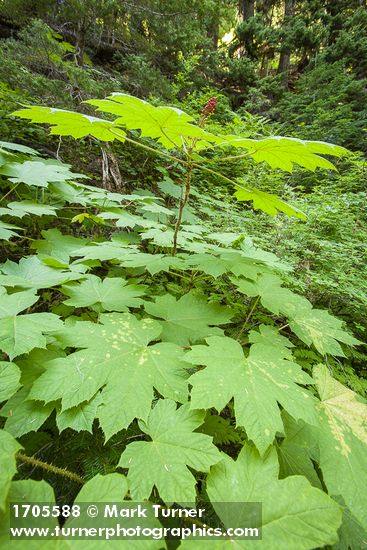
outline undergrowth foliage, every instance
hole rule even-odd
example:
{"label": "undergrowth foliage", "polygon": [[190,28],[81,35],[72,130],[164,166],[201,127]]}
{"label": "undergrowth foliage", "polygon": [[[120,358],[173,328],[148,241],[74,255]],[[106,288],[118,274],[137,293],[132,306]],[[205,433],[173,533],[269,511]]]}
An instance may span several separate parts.
{"label": "undergrowth foliage", "polygon": [[[343,358],[348,348],[361,343],[348,332],[341,321],[284,286],[284,277],[290,267],[239,234],[211,231],[204,222],[192,177],[204,172],[215,175],[233,186],[236,198],[272,215],[280,212],[303,219],[305,214],[280,199],[246,184],[246,174],[234,181],[211,168],[211,162],[233,163],[245,156],[291,172],[295,164],[309,170],[335,168],[323,155],[340,157],[346,153],[343,148],[322,142],[276,137],[253,140],[239,135],[215,134],[204,129],[216,101],[206,104],[198,120],[177,109],[156,106],[119,92],[105,99],[86,102],[111,116],[107,119],[45,107],[25,107],[13,115],[38,123],[50,124],[52,134],[82,138],[88,135],[102,141],[131,142],[166,161],[165,175],[158,184],[160,195],[147,191],[125,194],[90,186],[66,164],[41,157],[34,149],[0,141],[0,169],[2,190],[0,231],[9,259],[0,266],[1,303],[0,312],[0,397],[3,428],[0,432],[1,468],[0,474],[2,522],[7,525],[7,502],[18,499],[21,490],[29,501],[54,501],[52,489],[45,481],[21,480],[21,466],[32,464],[54,485],[54,476],[84,485],[80,492],[73,485],[68,498],[77,502],[98,500],[101,493],[110,501],[124,498],[162,503],[259,501],[263,503],[263,538],[259,547],[310,549],[338,543],[353,526],[353,548],[360,548],[360,534],[367,526],[367,481],[355,475],[367,469],[366,405],[356,393],[337,382],[327,366],[332,357]],[[87,455],[71,468],[72,459],[56,469],[44,459],[43,445],[50,447],[66,432],[68,440],[82,435],[89,446]],[[297,359],[297,351],[309,347],[318,364],[311,370]],[[108,455],[104,470],[93,466],[94,457],[110,444],[114,451]],[[179,546],[200,548],[202,543],[196,541]],[[227,541],[215,541],[211,547],[222,549]],[[162,540],[153,547],[166,547]]]}

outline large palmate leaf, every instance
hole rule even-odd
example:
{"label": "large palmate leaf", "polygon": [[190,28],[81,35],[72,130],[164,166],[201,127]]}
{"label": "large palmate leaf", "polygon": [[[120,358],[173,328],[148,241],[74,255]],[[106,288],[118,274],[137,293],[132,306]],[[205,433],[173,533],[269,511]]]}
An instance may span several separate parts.
{"label": "large palmate leaf", "polygon": [[7,214],[14,217],[22,218],[26,215],[29,214],[37,216],[49,215],[56,216],[56,212],[57,208],[53,206],[47,204],[43,204],[24,200],[26,201],[19,201],[8,203],[7,207],[8,211]]}
{"label": "large palmate leaf", "polygon": [[55,269],[46,265],[36,256],[27,256],[22,258],[18,264],[8,260],[0,267],[0,284],[9,287],[15,287],[32,288],[37,289],[50,287],[83,277],[80,273]]}
{"label": "large palmate leaf", "polygon": [[239,201],[253,201],[253,208],[256,210],[261,210],[273,216],[280,212],[282,212],[291,217],[292,216],[297,217],[303,220],[307,219],[306,215],[298,209],[285,202],[275,195],[256,189],[246,189],[240,186],[236,187],[235,197]]}
{"label": "large palmate leaf", "polygon": [[246,150],[248,155],[252,157],[256,162],[266,161],[273,168],[278,168],[292,173],[295,164],[312,171],[319,167],[325,169],[330,169],[335,170],[335,165],[319,155],[324,155],[341,157],[349,153],[345,148],[324,142],[316,141],[307,141],[295,138],[277,136],[258,140],[249,139],[238,136],[231,135],[229,136],[222,136],[222,142],[221,146],[228,146]]}
{"label": "large palmate leaf", "polygon": [[28,155],[36,156],[40,154],[35,150],[27,146],[15,143],[2,141],[0,139],[0,150],[5,149],[7,150],[19,152]]}
{"label": "large palmate leaf", "polygon": [[289,325],[293,332],[304,342],[308,345],[313,344],[321,354],[329,354],[337,356],[345,356],[339,342],[351,345],[356,345],[362,343],[342,329],[344,323],[324,310],[314,309],[309,301],[305,298],[296,294],[290,290],[282,287],[282,281],[277,275],[264,273],[255,281],[250,281],[243,279],[232,279],[239,291],[251,297],[260,296],[262,305],[273,313],[286,315],[289,320]]}
{"label": "large palmate leaf", "polygon": [[0,510],[4,511],[8,492],[10,487],[11,480],[17,470],[15,455],[22,447],[9,433],[3,430],[0,430]]}
{"label": "large palmate leaf", "polygon": [[45,335],[48,333],[62,328],[62,322],[57,315],[50,313],[32,313],[30,314],[4,317],[0,322],[0,349],[6,353],[11,359],[28,352],[35,348],[45,348],[47,343],[47,339]]}
{"label": "large palmate leaf", "polygon": [[124,141],[125,132],[120,128],[116,128],[112,122],[83,114],[59,109],[35,106],[31,106],[24,109],[20,109],[12,114],[36,123],[47,123],[51,125],[51,134],[60,135],[71,136],[75,138],[81,138],[90,135],[103,141],[112,141],[116,139]]}
{"label": "large palmate leaf", "polygon": [[191,411],[188,403],[176,410],[176,402],[169,400],[160,400],[151,412],[146,423],[141,423],[142,430],[150,436],[153,441],[141,441],[130,443],[121,456],[119,466],[129,469],[128,478],[133,499],[140,500],[148,499],[155,485],[163,501],[168,502],[194,502],[196,497],[194,477],[187,467],[188,466],[198,471],[206,472],[212,464],[217,463],[221,457],[220,453],[212,443],[212,439],[208,436],[194,431],[204,420],[205,413],[201,411]]}
{"label": "large palmate leaf", "polygon": [[191,292],[186,294],[176,301],[172,295],[167,294],[163,296],[157,297],[154,303],[145,302],[145,309],[149,314],[164,320],[160,321],[163,328],[162,335],[162,340],[174,342],[181,345],[185,345],[196,341],[201,340],[207,336],[214,335],[223,334],[222,330],[211,325],[228,324],[233,314],[231,310],[218,304],[209,304],[206,299],[197,296]]}
{"label": "large palmate leaf", "polygon": [[[61,135],[70,135],[77,138],[91,135],[103,141],[119,140],[124,141],[125,133],[121,127],[130,130],[140,130],[142,136],[156,139],[167,149],[193,147],[197,150],[215,147],[231,147],[243,149],[257,162],[265,161],[273,168],[279,168],[291,172],[295,164],[314,171],[317,167],[325,169],[335,169],[334,165],[320,155],[341,156],[347,152],[344,148],[323,142],[313,141],[304,141],[295,138],[271,137],[260,140],[255,140],[235,135],[214,135],[195,124],[191,116],[175,108],[154,106],[145,101],[123,93],[115,93],[103,100],[88,100],[87,103],[91,104],[99,110],[116,115],[118,118],[113,122],[88,116],[83,114],[44,107],[30,107],[16,111],[14,115],[39,123],[48,123],[52,125],[51,133]],[[284,203],[277,201],[278,207]],[[270,208],[268,199],[266,208]],[[297,215],[295,209],[291,215]],[[291,208],[286,205],[281,208]]]}
{"label": "large palmate leaf", "polygon": [[90,274],[87,279],[78,284],[70,284],[62,287],[62,291],[70,298],[64,301],[65,304],[77,307],[97,306],[107,311],[127,311],[127,308],[138,307],[144,302],[138,297],[144,295],[146,287],[142,285],[132,284],[127,285],[127,281],[121,278],[106,278],[102,280],[98,277]]}
{"label": "large palmate leaf", "polygon": [[192,124],[194,121],[193,117],[176,108],[168,107],[156,107],[145,101],[129,95],[120,93],[115,93],[104,100],[89,100],[86,102],[97,107],[97,110],[117,115],[119,118],[115,120],[115,125],[121,125],[130,130],[139,129],[142,137],[156,138],[167,150],[176,147],[181,147],[193,138],[203,140],[209,145],[211,141],[215,141],[215,137],[196,125]]}
{"label": "large palmate leaf", "polygon": [[19,382],[21,374],[19,367],[13,363],[4,361],[0,361],[0,403],[8,399],[17,391],[20,386]]}
{"label": "large palmate leaf", "polygon": [[[263,527],[261,540],[247,540],[226,539],[218,541],[212,540],[210,547],[215,550],[238,549],[256,547],[266,550],[292,549],[303,550],[311,550],[333,544],[338,540],[337,531],[340,525],[342,515],[340,507],[326,494],[310,485],[303,476],[293,476],[278,481],[278,463],[275,449],[273,447],[262,459],[253,447],[246,445],[240,453],[236,461],[226,457],[218,464],[211,468],[207,481],[207,492],[215,510],[226,528],[233,527]],[[244,502],[262,502],[262,525],[254,525],[249,518],[249,510],[240,505]],[[186,541],[179,547],[184,550],[193,548],[201,550],[207,548],[207,541],[198,538],[193,541]],[[232,506],[227,503],[239,503]]]}
{"label": "large palmate leaf", "polygon": [[38,301],[39,297],[34,293],[36,292],[32,290],[17,292],[11,294],[7,294],[5,287],[0,287],[0,319],[10,316],[16,315],[23,310],[33,305]]}
{"label": "large palmate leaf", "polygon": [[300,418],[312,423],[316,422],[315,401],[311,393],[297,385],[312,383],[312,379],[296,364],[283,359],[284,354],[278,352],[276,348],[264,347],[260,344],[252,344],[247,360],[244,356],[242,348],[237,341],[226,337],[208,337],[206,346],[194,346],[185,356],[185,360],[196,365],[204,365],[208,367],[193,374],[189,380],[193,387],[191,394],[191,407],[197,409],[214,407],[220,412],[234,397],[234,406],[237,425],[245,428],[248,436],[263,454],[274,439],[276,433],[284,431],[278,402],[295,418]]}
{"label": "large palmate leaf", "polygon": [[56,315],[49,313],[34,313],[22,315],[18,315],[19,312],[34,304],[39,298],[31,291],[19,292],[8,295],[3,287],[0,287],[0,296],[1,300],[0,313],[0,349],[3,351],[12,359],[17,356],[28,352],[36,347],[45,348],[47,342],[45,334],[49,332],[61,329],[63,324]]}
{"label": "large palmate leaf", "polygon": [[81,174],[74,173],[70,171],[70,166],[66,164],[58,163],[55,161],[36,161],[32,160],[21,163],[9,163],[0,169],[0,174],[7,176],[12,183],[24,183],[31,186],[42,187],[47,187],[50,182],[63,182],[77,178],[84,178],[88,177]]}
{"label": "large palmate leaf", "polygon": [[303,475],[315,487],[322,489],[321,483],[314,466],[312,459],[318,459],[317,448],[317,444],[315,440],[313,446],[308,436],[310,432],[315,433],[316,428],[305,423],[301,420],[295,421],[286,411],[282,411],[282,418],[285,430],[285,438],[280,442],[278,442],[277,449],[280,466],[280,477],[283,478],[293,475]]}
{"label": "large palmate leaf", "polygon": [[320,463],[324,481],[330,494],[337,496],[341,495],[349,509],[362,526],[367,530],[367,479],[365,473],[367,469],[367,405],[351,390],[341,384],[330,376],[328,369],[325,365],[318,365],[314,370],[314,376],[321,401],[320,408],[320,423],[318,443],[320,451]]}
{"label": "large palmate leaf", "polygon": [[[126,477],[117,473],[113,473],[105,475],[97,475],[85,483],[74,500],[74,504],[81,506],[82,512],[79,517],[69,517],[65,523],[65,528],[96,528],[96,518],[88,516],[85,511],[90,503],[95,503],[100,513],[103,514],[105,509],[105,503],[118,503],[116,508],[136,509],[137,503],[133,501],[124,499],[128,491],[128,485]],[[150,538],[143,539],[130,538],[124,539],[116,535],[114,539],[88,539],[88,549],[97,550],[102,549],[145,550],[149,539],[149,548],[159,550],[166,548],[164,540]],[[144,504],[140,503],[141,508],[146,511],[146,517],[138,517],[131,511],[131,517],[123,517],[123,528],[128,529],[136,529],[137,525],[141,529],[154,530],[149,532],[157,533],[161,525],[155,517],[150,503],[146,502]],[[65,543],[65,550],[86,550],[86,540],[67,539]],[[106,516],[103,521],[103,528],[116,528],[116,518]]]}
{"label": "large palmate leaf", "polygon": [[135,417],[147,419],[154,395],[153,387],[157,389],[161,395],[181,402],[187,399],[187,376],[183,362],[181,348],[172,343],[148,344],[159,337],[161,330],[159,323],[150,319],[139,321],[132,314],[101,314],[99,324],[88,322],[78,322],[57,334],[60,343],[65,346],[84,349],[66,357],[53,360],[46,364],[46,370],[34,384],[30,394],[31,399],[51,402],[61,398],[63,411],[70,409],[92,398],[103,385],[102,396],[103,403],[96,414],[107,437],[128,426]]}
{"label": "large palmate leaf", "polygon": [[[25,504],[34,503],[38,503],[47,504],[51,506],[56,503],[53,488],[45,481],[37,481],[30,479],[25,480],[18,480],[11,483],[8,499],[9,503]],[[13,524],[10,519],[10,506],[0,520],[0,547],[17,550],[21,550],[25,547],[29,550],[67,550],[67,547],[63,541],[50,539],[32,539],[30,536],[27,540],[20,538],[10,538],[9,528]],[[40,517],[36,518],[28,515],[24,518],[20,517],[17,521],[17,526],[22,527],[34,528],[36,525],[47,529],[48,528],[52,531],[58,524],[57,517]]]}
{"label": "large palmate leaf", "polygon": [[1,220],[0,221],[0,240],[4,240],[9,241],[11,238],[15,236],[19,237],[18,233],[17,232],[18,230],[22,230],[23,229],[19,227],[12,224],[10,224],[6,223]]}

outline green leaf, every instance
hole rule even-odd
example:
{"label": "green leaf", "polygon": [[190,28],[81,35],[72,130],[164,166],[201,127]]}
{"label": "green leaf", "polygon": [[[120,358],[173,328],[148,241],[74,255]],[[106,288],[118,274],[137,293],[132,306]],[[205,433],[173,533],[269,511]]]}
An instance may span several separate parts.
{"label": "green leaf", "polygon": [[[52,487],[45,481],[36,481],[31,479],[12,481],[9,493],[9,502],[20,504],[39,503],[43,503],[52,505],[56,502]],[[44,539],[31,539],[23,540],[9,537],[10,519],[9,508],[1,519],[0,528],[0,547],[18,550],[23,550],[25,546],[29,550],[66,550],[66,542],[60,540],[56,541]],[[41,521],[44,528],[49,528],[51,532],[58,525],[57,518],[50,517],[46,518],[33,519],[28,516],[25,518],[19,518],[19,525],[26,527],[32,528]]]}
{"label": "green leaf", "polygon": [[367,533],[345,505],[344,500],[340,497],[336,497],[335,500],[343,507],[343,521],[338,533],[339,535],[339,541],[333,548],[336,550],[360,550],[367,547]]}
{"label": "green leaf", "polygon": [[42,232],[43,239],[34,241],[32,244],[32,248],[36,249],[40,258],[44,260],[50,257],[60,261],[60,263],[65,265],[69,264],[69,259],[73,252],[83,246],[86,241],[71,235],[64,235],[57,229],[50,229]]}
{"label": "green leaf", "polygon": [[121,259],[121,265],[126,268],[143,267],[152,275],[154,275],[162,271],[168,272],[171,268],[180,269],[182,268],[183,263],[181,259],[170,255],[166,256],[162,254],[151,254],[138,252],[130,255],[124,259]]}
{"label": "green leaf", "polygon": [[358,395],[338,382],[330,376],[328,369],[325,365],[317,365],[313,373],[321,401],[320,408],[320,424],[318,441],[320,452],[320,466],[322,470],[324,482],[330,495],[341,495],[351,512],[366,530],[367,528],[367,477],[361,474],[367,471],[367,405],[359,400]]}
{"label": "green leaf", "polygon": [[180,401],[187,401],[187,374],[182,359],[182,349],[172,343],[148,344],[157,339],[161,331],[159,323],[150,319],[137,320],[133,315],[116,313],[100,315],[101,324],[86,322],[79,322],[57,334],[60,343],[66,346],[86,349],[74,353],[65,358],[56,359],[46,364],[46,372],[34,383],[29,398],[49,402],[62,398],[62,410],[70,409],[92,398],[99,389],[103,387],[101,394],[103,402],[97,413],[102,428],[107,438],[130,424],[135,417],[144,419],[148,417],[154,395],[153,387],[163,396]]}
{"label": "green leaf", "polygon": [[56,216],[56,212],[57,208],[53,206],[24,200],[25,201],[20,201],[8,203],[7,207],[9,210],[9,215],[16,217],[21,218],[28,214],[38,216],[49,215]]}
{"label": "green leaf", "polygon": [[3,430],[0,430],[0,510],[5,511],[7,496],[10,488],[11,480],[17,470],[15,455],[22,447],[9,433]]}
{"label": "green leaf", "polygon": [[263,349],[268,348],[276,350],[277,354],[282,354],[282,357],[288,359],[292,359],[292,351],[288,348],[293,348],[294,344],[291,343],[289,339],[279,334],[279,331],[275,327],[264,325],[263,324],[258,327],[260,331],[251,330],[248,334],[248,338],[250,343],[257,344],[261,345]]}
{"label": "green leaf", "polygon": [[21,372],[19,368],[16,364],[10,362],[0,361],[0,403],[8,399],[18,390],[20,386],[19,382],[20,380]]}
{"label": "green leaf", "polygon": [[356,345],[362,343],[342,329],[344,323],[331,315],[325,310],[314,309],[309,301],[305,298],[296,294],[287,288],[283,288],[281,279],[273,274],[263,274],[254,282],[243,279],[232,279],[239,291],[249,296],[260,296],[262,305],[273,313],[286,315],[289,320],[289,326],[298,337],[309,346],[313,344],[322,355],[327,354],[345,356],[339,342],[351,345]]}
{"label": "green leaf", "polygon": [[7,150],[20,152],[26,154],[36,156],[40,154],[35,150],[27,146],[26,146],[19,144],[2,141],[0,141],[0,150],[3,149],[7,149]]}
{"label": "green leaf", "polygon": [[144,137],[156,138],[167,150],[176,147],[182,148],[183,144],[188,143],[194,138],[204,140],[208,146],[211,141],[215,141],[215,136],[193,124],[194,120],[191,116],[176,108],[168,107],[156,107],[145,101],[129,95],[120,93],[115,93],[104,100],[89,100],[85,102],[96,106],[98,111],[106,112],[117,115],[119,117],[113,122],[117,125],[122,125],[129,130],[137,129],[141,131],[141,136]]}
{"label": "green leaf", "polygon": [[98,406],[102,403],[102,397],[100,393],[97,393],[91,400],[83,402],[79,405],[63,411],[59,411],[55,421],[60,432],[68,428],[70,428],[76,431],[87,431],[92,433],[93,422],[97,415]]}
{"label": "green leaf", "polygon": [[161,324],[163,328],[162,335],[162,340],[174,342],[184,346],[196,341],[204,339],[207,336],[223,334],[222,330],[211,325],[228,324],[234,313],[228,308],[215,303],[208,303],[204,297],[198,296],[193,292],[189,292],[176,301],[174,297],[168,294],[157,297],[154,303],[150,303],[146,302],[144,307],[149,314],[162,319]]}
{"label": "green leaf", "polygon": [[280,212],[284,213],[288,216],[293,216],[305,220],[307,219],[306,215],[295,207],[288,204],[275,195],[256,189],[246,189],[240,186],[236,187],[235,197],[236,197],[238,201],[253,201],[253,208],[256,210],[260,210],[267,213],[272,216],[274,216]]}
{"label": "green leaf", "polygon": [[208,346],[194,346],[185,356],[185,360],[195,365],[206,365],[206,368],[197,372],[190,377],[189,381],[193,388],[191,392],[191,407],[195,409],[205,409],[214,407],[220,412],[234,397],[234,406],[237,426],[244,427],[248,436],[255,444],[262,455],[274,439],[277,432],[283,433],[284,429],[278,403],[296,419],[300,418],[312,423],[316,423],[315,400],[311,393],[297,385],[312,383],[312,379],[295,363],[283,359],[283,355],[274,348],[264,347],[260,344],[252,344],[247,360],[244,356],[242,348],[237,341],[226,337],[211,337],[206,339]]}
{"label": "green leaf", "polygon": [[[278,457],[280,466],[280,477],[285,478],[291,475],[304,475],[312,485],[322,490],[322,486],[319,478],[315,470],[312,460],[314,456],[314,452],[311,447],[310,442],[304,443],[304,437],[303,432],[307,431],[307,425],[301,420],[297,422],[283,410],[282,416],[286,437],[277,446]],[[313,426],[311,429],[316,430]]]}
{"label": "green leaf", "polygon": [[[20,437],[23,435],[33,431],[37,431],[45,422],[55,408],[55,404],[45,404],[36,401],[28,400],[28,391],[23,391],[24,388],[14,396],[16,398],[20,397],[19,401],[16,406],[11,408],[10,413],[5,423],[5,429],[15,437]],[[16,401],[14,398],[14,405]]]}
{"label": "green leaf", "polygon": [[343,330],[343,322],[330,314],[325,310],[313,309],[310,303],[309,307],[301,308],[294,312],[289,325],[293,332],[304,342],[308,345],[313,344],[318,351],[323,355],[330,354],[336,356],[345,356],[339,342],[341,342],[351,346],[361,344],[361,342]]}
{"label": "green leaf", "polygon": [[133,284],[128,285],[126,280],[119,278],[106,278],[103,280],[93,275],[89,275],[87,279],[78,284],[71,284],[62,287],[62,292],[70,297],[64,301],[65,304],[77,307],[101,306],[103,310],[110,311],[127,311],[128,308],[135,308],[140,306],[144,302],[138,297],[144,295],[146,286]]}
{"label": "green leaf", "polygon": [[23,229],[17,226],[3,222],[4,221],[0,220],[0,240],[4,240],[8,241],[12,238],[11,237],[15,236],[19,237],[18,233],[13,230],[23,230]]}
{"label": "green leaf", "polygon": [[81,138],[90,135],[103,141],[112,141],[116,139],[124,141],[125,132],[120,128],[115,127],[112,122],[83,114],[59,109],[45,107],[31,106],[11,113],[15,116],[29,120],[36,123],[47,123],[51,125],[50,134],[71,136],[75,138]]}
{"label": "green leaf", "polygon": [[[85,503],[96,503],[101,515],[104,510],[104,503],[118,503],[118,508],[133,509],[137,507],[137,503],[130,500],[122,500],[128,491],[128,485],[126,477],[121,474],[115,473],[104,475],[97,475],[85,483],[76,497],[74,504],[80,506],[84,512],[85,508]],[[99,550],[101,548],[109,549],[114,548],[130,550],[146,550],[148,539],[132,539],[104,540],[91,538],[88,542],[88,548]],[[123,517],[123,525],[124,529],[135,528],[138,526],[142,529],[153,529],[161,528],[159,521],[155,518],[150,503],[144,501],[143,508],[147,510],[147,517],[135,517],[131,512],[131,518]],[[79,517],[69,517],[65,523],[65,528],[92,528],[96,526],[96,518],[90,517],[85,513],[81,513]],[[66,541],[72,550],[85,550],[85,540],[74,540]],[[164,540],[149,539],[149,550],[152,549],[160,550],[166,547]],[[104,517],[103,524],[103,528],[116,528],[116,518],[112,517]]]}
{"label": "green leaf", "polygon": [[229,146],[247,150],[249,155],[257,162],[267,162],[273,169],[278,168],[286,171],[291,172],[296,164],[312,171],[319,167],[324,169],[335,170],[334,165],[319,155],[326,155],[340,157],[345,155],[349,152],[342,147],[324,142],[314,141],[306,141],[295,138],[277,136],[258,140],[247,139],[232,135],[234,136],[222,136],[222,146]]}
{"label": "green leaf", "polygon": [[76,178],[84,178],[88,177],[81,174],[73,173],[69,170],[70,166],[65,164],[60,163],[43,161],[26,161],[22,163],[9,163],[0,169],[0,174],[7,176],[12,183],[24,183],[31,186],[42,187],[47,187],[50,182],[62,182]]}
{"label": "green leaf", "polygon": [[[246,508],[243,512],[238,505],[236,516],[231,506],[219,503],[244,502],[262,502],[262,539],[256,541],[256,547],[268,550],[274,550],[282,548],[297,548],[297,550],[310,550],[334,543],[338,540],[337,531],[341,522],[341,511],[339,506],[326,494],[310,485],[303,476],[293,476],[278,481],[278,463],[275,449],[271,448],[262,459],[256,450],[249,445],[245,445],[236,461],[226,457],[211,469],[207,482],[207,493],[214,507],[225,526],[240,526],[249,524]],[[216,550],[228,548],[229,541],[220,541],[211,546]],[[246,548],[252,543],[236,541],[233,547]],[[197,548],[201,548],[198,543]]]}
{"label": "green leaf", "polygon": [[7,294],[4,287],[0,287],[0,296],[1,300],[0,307],[0,319],[2,319],[9,316],[13,316],[26,309],[31,306],[39,300],[39,297],[34,293],[36,292],[32,290],[17,292],[11,294]]}
{"label": "green leaf", "polygon": [[169,400],[159,400],[150,414],[146,424],[141,423],[141,428],[153,441],[136,441],[129,444],[122,455],[118,465],[123,468],[129,468],[128,477],[132,498],[138,500],[148,499],[155,485],[163,502],[194,502],[196,497],[195,486],[196,482],[194,477],[187,467],[203,472],[207,472],[210,466],[220,460],[221,456],[219,452],[213,444],[210,437],[193,431],[203,423],[205,412],[191,411],[188,403],[176,410],[176,402]]}
{"label": "green leaf", "polygon": [[229,420],[219,416],[207,413],[204,422],[198,431],[199,431],[213,437],[213,443],[217,445],[229,445],[233,443],[238,444],[243,443],[243,439],[233,426],[231,425]]}
{"label": "green leaf", "polygon": [[57,315],[50,313],[33,313],[26,315],[16,315],[5,317],[0,320],[0,349],[6,353],[11,359],[28,352],[37,347],[42,348],[46,348],[47,340],[45,334],[62,329],[62,322]]}
{"label": "green leaf", "polygon": [[71,280],[80,279],[83,275],[79,273],[54,269],[46,265],[36,256],[28,256],[22,258],[18,264],[8,260],[0,267],[0,271],[4,275],[0,275],[0,284],[9,287],[13,287],[18,286],[26,288],[32,288],[36,289],[52,287],[66,282]]}

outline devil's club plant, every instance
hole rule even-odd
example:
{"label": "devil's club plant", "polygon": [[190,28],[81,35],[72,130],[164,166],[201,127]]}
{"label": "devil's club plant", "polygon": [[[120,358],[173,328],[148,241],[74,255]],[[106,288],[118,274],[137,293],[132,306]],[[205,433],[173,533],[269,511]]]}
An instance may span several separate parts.
{"label": "devil's club plant", "polygon": [[[242,136],[209,132],[206,123],[217,104],[213,97],[203,109],[198,120],[175,108],[155,106],[125,94],[114,94],[106,99],[86,102],[115,117],[113,121],[45,107],[27,107],[14,114],[34,122],[51,124],[51,134],[81,138],[90,135],[102,141],[130,142],[183,168],[180,194],[176,210],[151,193],[117,194],[76,181],[83,177],[60,162],[42,159],[34,150],[6,142],[0,145],[0,171],[3,190],[0,229],[10,257],[0,268],[0,348],[3,353],[0,365],[0,396],[4,426],[0,432],[1,466],[0,475],[3,540],[7,541],[7,502],[19,500],[54,502],[51,487],[43,481],[11,480],[18,473],[16,461],[36,467],[49,480],[59,476],[67,483],[85,484],[78,494],[69,497],[77,502],[146,499],[160,503],[210,500],[224,526],[229,524],[219,502],[263,502],[263,548],[313,549],[336,544],[335,548],[362,547],[367,521],[367,489],[364,474],[367,468],[366,406],[359,396],[335,380],[327,366],[330,355],[343,359],[346,347],[361,343],[346,331],[341,321],[284,286],[283,273],[290,269],[272,254],[255,248],[249,239],[227,233],[214,232],[197,218],[191,223],[185,215],[198,174],[208,173],[234,187],[236,198],[273,215],[279,212],[304,219],[302,212],[273,195],[246,186],[244,179],[232,179],[211,168],[211,161],[231,163],[246,157],[290,172],[295,164],[310,170],[335,168],[323,155],[341,157],[346,150],[327,143],[276,137],[254,140]],[[91,475],[86,465],[97,458],[92,444],[73,469],[51,465],[40,442],[46,429],[52,436],[47,450],[67,432],[70,441],[89,433],[92,442],[103,436],[111,459],[98,467],[106,475]],[[311,346],[317,362],[306,371],[297,363],[294,352],[301,346]],[[200,547],[206,543],[185,541],[179,548]],[[211,541],[211,547],[222,549],[231,541]],[[149,548],[166,546],[163,541],[145,542]],[[70,230],[70,225],[81,227],[76,238]],[[79,525],[77,519],[66,524]]]}

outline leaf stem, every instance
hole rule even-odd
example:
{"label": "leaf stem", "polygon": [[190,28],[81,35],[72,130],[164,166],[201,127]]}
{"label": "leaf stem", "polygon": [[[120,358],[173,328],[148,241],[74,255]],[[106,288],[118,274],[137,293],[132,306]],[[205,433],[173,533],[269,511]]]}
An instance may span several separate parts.
{"label": "leaf stem", "polygon": [[259,301],[260,297],[261,296],[257,296],[253,303],[251,308],[242,326],[242,327],[237,336],[237,342],[245,329],[255,310]]}
{"label": "leaf stem", "polygon": [[47,471],[70,479],[82,485],[86,482],[82,478],[73,472],[66,469],[60,468],[42,461],[33,457],[30,457],[20,452],[16,453],[16,458],[21,461],[28,463],[36,467],[42,468]]}

